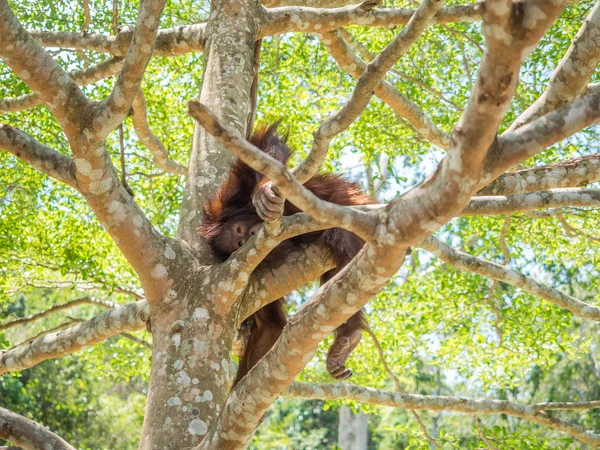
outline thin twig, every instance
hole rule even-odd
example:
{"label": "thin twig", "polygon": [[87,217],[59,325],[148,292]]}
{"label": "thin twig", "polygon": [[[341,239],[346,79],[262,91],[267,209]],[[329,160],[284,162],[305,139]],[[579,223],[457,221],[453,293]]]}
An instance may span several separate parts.
{"label": "thin twig", "polygon": [[127,181],[127,176],[125,156],[124,134],[123,131],[123,124],[121,123],[118,128],[119,138],[120,157],[121,171],[121,181],[123,186],[132,197],[134,195],[133,191],[129,185]]}
{"label": "thin twig", "polygon": [[[440,92],[432,88],[425,83],[418,79],[392,68],[389,72],[399,77],[410,81],[420,86],[438,98],[456,109],[461,109],[458,105],[448,99]],[[355,51],[369,62],[373,60],[376,57],[366,47],[355,39],[353,35],[344,28],[340,28],[338,31],[342,37]]]}
{"label": "thin twig", "polygon": [[[386,372],[390,377],[394,383],[397,392],[401,393],[405,393],[405,392],[401,385],[399,380],[389,366],[387,362],[381,345],[379,341],[376,336],[370,328],[365,329],[372,339],[375,346],[377,350],[380,360]],[[425,436],[429,441],[435,448],[441,448],[435,439],[429,434],[427,429],[421,418],[417,412],[411,409],[411,413],[420,427]]]}
{"label": "thin twig", "polygon": [[119,19],[118,0],[113,0],[112,9],[112,34],[117,36],[119,29],[118,27]]}
{"label": "thin twig", "polygon": [[121,336],[138,344],[147,348],[151,350],[152,349],[152,345],[148,342],[129,333],[125,332],[120,334],[122,335]]}
{"label": "thin twig", "polygon": [[478,434],[481,439],[486,445],[488,449],[489,450],[499,450],[494,446],[493,446],[491,442],[486,438],[480,425],[478,416],[474,416],[473,419],[478,432]]}
{"label": "thin twig", "polygon": [[569,237],[573,237],[577,236],[584,237],[597,242],[600,242],[600,237],[595,236],[584,232],[575,228],[568,223],[564,217],[562,211],[556,214],[556,216],[563,227],[565,231],[565,234]]}
{"label": "thin twig", "polygon": [[[493,297],[495,293],[498,284],[498,280],[494,280],[486,298],[486,302],[494,314],[495,318],[494,327],[499,340],[499,347],[503,346],[503,333],[500,325],[502,320],[501,311],[496,306],[493,301]],[[510,259],[510,253],[506,241],[506,236],[509,229],[512,216],[506,216],[499,240],[503,253],[504,259],[502,265],[506,266]]]}
{"label": "thin twig", "polygon": [[88,29],[91,22],[91,16],[89,4],[89,0],[83,0],[83,4],[84,22],[81,28],[81,33],[86,33]]}

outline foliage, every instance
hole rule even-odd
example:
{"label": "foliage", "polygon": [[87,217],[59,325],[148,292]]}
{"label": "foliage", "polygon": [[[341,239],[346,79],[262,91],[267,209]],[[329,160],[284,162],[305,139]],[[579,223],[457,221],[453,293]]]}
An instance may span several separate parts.
{"label": "foliage", "polygon": [[[371,328],[381,342],[387,362],[406,391],[424,394],[445,394],[504,398],[517,401],[588,400],[599,398],[597,328],[552,305],[512,287],[500,284],[489,301],[490,283],[481,277],[453,270],[423,251],[415,249],[405,269],[368,307]],[[89,294],[119,302],[132,301],[132,296],[122,292],[141,288],[132,271],[82,199],[73,190],[50,179],[5,153],[0,151],[0,320],[7,321],[39,311],[57,303]],[[80,448],[135,448],[143,415],[143,390],[149,371],[149,353],[130,341],[115,338],[66,359],[46,362],[17,375],[0,377],[0,405],[40,421]],[[264,39],[260,72],[258,121],[281,119],[291,133],[290,144],[297,150],[296,163],[311,146],[311,132],[349,96],[355,82],[337,67],[315,35],[287,35]],[[484,44],[479,23],[438,26],[428,31],[395,67],[401,75],[389,74],[387,80],[415,101],[442,130],[450,131],[466,104]],[[599,262],[598,240],[589,238],[598,229],[599,212],[584,208],[568,210],[565,219],[582,234],[569,237],[558,217],[538,219],[522,214],[513,214],[506,240],[511,255],[509,266],[588,301],[596,301]],[[376,177],[389,169],[380,198],[388,201],[424,179],[443,153],[423,140],[380,101],[374,98],[361,118],[333,142],[326,170],[341,172],[367,185],[365,166],[371,166]],[[197,98],[201,80],[202,55],[154,58],[143,80],[153,130],[178,162],[187,161],[193,124],[186,114],[185,100]],[[337,441],[337,404],[288,400],[276,404],[255,436],[252,448],[333,448]],[[174,236],[185,180],[157,172],[146,149],[139,143],[128,118],[124,126],[125,160],[136,201],[162,233]],[[539,96],[593,2],[589,0],[570,5],[524,64],[518,91],[502,129]],[[501,263],[503,258],[499,240],[505,217],[473,217],[455,219],[440,231],[439,238],[472,254]],[[481,417],[482,433],[498,448],[575,448],[569,438],[525,422],[501,417]],[[428,443],[410,413],[369,406],[360,407],[369,413],[373,444],[378,448],[428,448]],[[32,28],[77,31],[84,20],[79,2],[15,1],[10,2],[22,22]],[[423,416],[430,431],[435,421],[439,440],[448,448],[481,448],[484,442],[470,417],[438,413]],[[41,106],[24,113],[7,114],[2,118],[60,152],[68,153],[64,137],[48,110]],[[350,362],[357,384],[394,389],[371,339],[367,335]],[[597,151],[597,129],[592,128],[536,156],[528,165],[547,163]],[[202,21],[208,16],[207,1],[170,1],[160,24],[162,28]],[[31,326],[0,332],[0,347],[5,349],[72,316],[66,312]],[[353,27],[348,30],[373,53],[379,51],[398,31]],[[0,98],[28,93],[28,88],[0,63]],[[91,0],[93,32],[111,33],[110,14],[103,1]],[[329,382],[324,366],[325,343],[300,378],[305,381]],[[75,52],[57,52],[56,58],[71,71],[106,58],[86,51],[87,61]],[[570,417],[588,428],[600,429],[600,415],[593,410]],[[120,25],[133,24],[138,2],[121,2]],[[96,100],[108,95],[113,79],[83,89]],[[113,133],[108,142],[114,165],[120,167],[118,136]],[[496,318],[490,302],[501,312],[502,346],[494,326]],[[89,307],[77,310],[77,318],[91,318],[100,309]],[[447,100],[408,78],[420,80]],[[408,6],[408,2],[395,1],[386,5]]]}

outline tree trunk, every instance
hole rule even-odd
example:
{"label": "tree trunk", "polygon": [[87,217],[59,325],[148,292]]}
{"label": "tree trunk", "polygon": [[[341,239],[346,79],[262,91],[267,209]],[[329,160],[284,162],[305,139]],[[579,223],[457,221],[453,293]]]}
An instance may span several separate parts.
{"label": "tree trunk", "polygon": [[346,406],[341,406],[339,414],[338,445],[343,450],[367,450],[368,438],[367,416],[362,411],[354,414],[350,408]]}
{"label": "tree trunk", "polygon": [[[195,124],[188,176],[180,215],[179,234],[192,248],[183,247],[174,253],[173,258],[178,265],[168,273],[172,285],[168,295],[158,304],[151,304],[153,343],[153,358],[144,425],[140,449],[175,449],[192,447],[199,444],[220,413],[230,387],[230,359],[237,309],[222,300],[229,284],[215,266],[210,266],[214,261],[212,254],[198,236],[196,231],[201,218],[201,204],[214,190],[229,170],[234,157],[202,129]],[[263,16],[259,0],[214,0],[207,28],[204,72],[200,99],[221,118],[244,134],[250,108],[250,94],[253,77],[254,49],[259,23]]]}

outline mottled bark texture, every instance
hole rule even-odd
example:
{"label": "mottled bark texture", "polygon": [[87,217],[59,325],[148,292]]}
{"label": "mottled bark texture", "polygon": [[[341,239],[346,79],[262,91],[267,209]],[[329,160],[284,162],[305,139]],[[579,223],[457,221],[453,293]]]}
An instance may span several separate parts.
{"label": "mottled bark texture", "polygon": [[[599,406],[595,403],[527,406],[495,401],[413,396],[348,385],[315,386],[291,383],[312,357],[320,342],[376,295],[397,272],[410,245],[420,245],[453,266],[517,286],[583,318],[600,320],[599,309],[512,270],[451,249],[430,235],[454,217],[463,214],[496,214],[572,205],[597,206],[600,197],[596,191],[575,188],[600,179],[599,159],[593,157],[505,174],[509,168],[600,119],[598,87],[586,87],[592,62],[598,55],[595,7],[555,74],[542,101],[548,115],[526,113],[519,120],[525,124],[497,137],[497,131],[513,97],[521,64],[567,2],[558,0],[488,0],[475,4],[443,6],[441,0],[426,0],[417,8],[375,8],[375,2],[329,0],[265,1],[266,8],[257,0],[213,0],[208,23],[161,30],[157,29],[164,0],[141,1],[136,26],[112,36],[68,32],[26,31],[15,18],[6,0],[0,0],[0,57],[33,91],[26,96],[0,100],[1,110],[15,111],[42,103],[55,115],[71,146],[69,157],[45,146],[26,134],[7,125],[0,126],[0,147],[48,175],[78,190],[139,276],[146,300],[109,309],[95,318],[44,336],[0,354],[0,373],[25,369],[43,360],[59,357],[112,336],[143,328],[151,315],[152,363],[144,426],[140,445],[142,449],[185,448],[244,449],[268,407],[282,394],[308,398],[346,398],[409,409],[451,410],[475,414],[511,414],[569,434],[586,443],[598,444],[598,435],[546,414],[545,409],[583,409]],[[341,68],[359,81],[351,97],[316,133],[313,152],[294,174],[244,140],[251,108],[256,39],[281,32],[317,32]],[[316,198],[301,185],[319,169],[331,140],[361,114],[374,92],[428,140],[448,151],[435,172],[422,183],[384,207],[360,209],[334,205]],[[469,101],[452,133],[443,133],[417,105],[382,79],[426,28],[439,23],[482,20],[487,47]],[[229,394],[233,368],[230,358],[235,331],[241,321],[269,302],[314,279],[334,266],[330,253],[316,245],[297,249],[280,264],[260,264],[269,251],[288,237],[333,226],[342,227],[362,237],[367,243],[354,260],[323,286],[296,313],[272,349]],[[306,212],[265,226],[225,263],[218,263],[196,230],[202,215],[201,206],[226,176],[235,155],[269,178],[281,193]],[[198,102],[189,103],[197,122],[187,168],[169,159],[165,146],[152,133],[139,84],[151,55],[174,55],[205,50],[202,90]],[[187,176],[177,240],[159,234],[121,183],[106,151],[104,138],[122,122],[133,106],[137,137],[152,151],[158,168]],[[350,24],[390,27],[405,25],[380,55],[364,63],[336,29]],[[59,47],[110,53],[116,58],[84,71],[68,74],[43,48]],[[0,409],[0,424],[10,421],[20,434],[7,437],[17,443],[56,438]],[[119,74],[114,88],[103,102],[92,103],[77,86]]]}
{"label": "mottled bark texture", "polygon": [[24,450],[37,450],[41,449],[62,450],[76,450],[65,441],[39,424],[31,420],[0,407],[0,438],[14,444]]}

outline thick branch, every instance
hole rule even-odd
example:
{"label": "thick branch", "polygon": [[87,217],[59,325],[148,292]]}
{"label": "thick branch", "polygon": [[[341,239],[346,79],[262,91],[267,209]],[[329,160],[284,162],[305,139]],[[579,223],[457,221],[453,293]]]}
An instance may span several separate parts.
{"label": "thick branch", "polygon": [[[284,216],[279,220],[272,223],[265,223],[257,233],[241,248],[232,254],[225,264],[221,265],[219,269],[222,272],[216,275],[217,279],[232,279],[232,285],[225,286],[216,293],[221,300],[220,308],[223,312],[228,308],[233,307],[248,283],[248,277],[270,252],[284,240],[300,235],[322,230],[329,227],[317,222],[304,212],[290,216]],[[271,301],[278,298],[274,297]]]}
{"label": "thick branch", "polygon": [[521,289],[533,295],[544,299],[581,317],[600,322],[600,307],[586,303],[536,281],[514,270],[467,254],[454,249],[434,237],[430,236],[418,244],[429,251],[446,263],[458,269],[489,277]]}
{"label": "thick branch", "polygon": [[584,91],[591,76],[600,62],[600,3],[596,2],[590,13],[571,44],[567,52],[554,71],[544,93],[524,112],[518,118],[511,126],[509,130],[513,130],[570,102]]}
{"label": "thick branch", "polygon": [[504,174],[482,189],[478,191],[476,195],[510,195],[521,194],[549,189],[584,186],[595,182],[600,181],[600,154],[594,154],[585,157],[573,159],[543,166],[529,168]]}
{"label": "thick branch", "polygon": [[[393,202],[389,217],[381,239],[401,239],[404,244],[416,243],[436,230],[461,211],[479,186],[492,178],[485,170],[484,164],[490,148],[496,139],[498,127],[508,108],[516,86],[521,63],[562,9],[564,3],[536,0],[514,3],[508,0],[491,0],[479,4],[483,12],[487,46],[478,77],[467,106],[452,135],[452,146],[434,174],[422,183]],[[503,156],[492,160],[497,165],[504,163]]]}
{"label": "thick branch", "polygon": [[305,248],[294,250],[286,256],[284,261],[274,263],[263,263],[251,274],[246,292],[240,302],[241,308],[238,321],[241,322],[265,305],[288,294],[298,288],[306,285],[334,267],[335,263],[331,252],[323,246],[314,244]]}
{"label": "thick branch", "polygon": [[[69,74],[76,83],[83,86],[93,84],[99,81],[113,76],[119,72],[123,65],[123,60],[119,57],[114,57],[95,66],[88,68],[71,72]],[[12,98],[6,98],[0,99],[0,112],[15,112],[30,109],[44,102],[36,93],[31,93]]]}
{"label": "thick branch", "polygon": [[149,126],[146,105],[143,93],[140,88],[134,100],[133,104],[134,112],[132,118],[135,131],[142,144],[148,148],[152,152],[154,164],[160,169],[166,172],[182,175],[186,175],[188,168],[169,158],[169,153],[164,145],[152,132]]}
{"label": "thick branch", "polygon": [[301,6],[317,8],[331,8],[361,3],[365,0],[262,0],[263,5],[270,8],[274,7],[291,6]]}
{"label": "thick branch", "polygon": [[[312,358],[319,343],[332,331],[346,321],[372,298],[397,271],[402,262],[406,250],[400,247],[377,248],[367,243],[359,254],[331,280],[325,284],[303,305],[283,331],[278,341],[262,360],[242,379],[232,392],[213,431],[214,435],[207,436],[201,448],[216,448],[231,449],[244,448],[258,421],[269,405],[283,392],[287,389],[295,377]],[[244,408],[239,405],[252,405],[252,414],[246,414]]]}
{"label": "thick branch", "polygon": [[59,181],[79,190],[74,174],[74,166],[73,159],[50,148],[40,143],[30,136],[21,131],[4,124],[0,124],[0,148],[4,149],[22,160],[34,168],[42,172]]}
{"label": "thick branch", "polygon": [[[593,445],[600,445],[600,435],[586,430],[580,426],[559,418],[553,417],[541,411],[553,409],[551,403],[546,403],[535,405],[524,405],[501,400],[471,399],[443,396],[429,396],[391,392],[365,387],[342,383],[330,384],[313,384],[295,382],[284,395],[288,397],[307,399],[342,400],[353,400],[358,402],[376,404],[410,410],[425,410],[434,411],[447,410],[461,412],[469,414],[505,414],[516,417],[526,419],[539,424],[568,434],[583,442]],[[558,403],[556,409],[592,409],[600,407],[600,402],[596,401],[573,403],[571,407],[564,403]]]}
{"label": "thick branch", "polygon": [[85,297],[77,299],[65,303],[53,306],[50,308],[41,312],[19,319],[4,324],[0,324],[0,330],[5,330],[20,325],[27,324],[48,316],[57,312],[72,308],[84,304],[90,304],[108,308],[112,308],[116,305],[111,302],[97,299],[90,297]]}
{"label": "thick branch", "polygon": [[61,438],[47,429],[43,426],[33,421],[8,410],[4,408],[0,407],[0,438],[18,446],[25,450],[37,450],[41,449],[64,450],[77,450]]}
{"label": "thick branch", "polygon": [[146,0],[140,4],[135,28],[130,46],[121,71],[114,87],[108,98],[95,113],[93,122],[95,131],[98,136],[101,141],[124,120],[130,109],[137,92],[147,65],[152,55],[152,51],[157,34],[160,16],[166,0]]}
{"label": "thick branch", "polygon": [[138,330],[144,328],[149,315],[149,308],[146,301],[139,301],[108,310],[89,320],[58,333],[47,335],[26,345],[0,353],[0,375],[11,371],[22,370],[31,367],[44,360],[56,358],[72,353],[80,349],[103,341],[110,337],[124,332]]}
{"label": "thick branch", "polygon": [[[40,42],[42,46],[94,51],[111,54],[115,56],[125,56],[128,52],[133,35],[133,31],[127,28],[122,30],[115,36],[109,36],[97,34],[86,34],[79,32],[64,32],[31,30],[30,34]],[[192,25],[160,30],[157,35],[153,52],[154,56],[175,56],[195,52],[200,52],[204,51],[206,23]]]}
{"label": "thick branch", "polygon": [[275,184],[281,193],[293,204],[319,221],[329,225],[342,227],[353,232],[368,241],[374,232],[374,217],[360,211],[323,201],[307,190],[291,175],[285,166],[267,154],[261,151],[242,138],[232,127],[220,123],[218,119],[204,106],[197,102],[189,102],[189,112],[192,117],[236,156],[255,170],[264,175]]}
{"label": "thick branch", "polygon": [[[429,141],[445,149],[450,148],[450,139],[448,135],[437,127],[425,114],[419,107],[385,80],[381,80],[374,88],[374,94],[392,108],[397,114],[405,119],[413,126],[416,131]],[[349,44],[343,39],[338,31],[333,31],[326,34],[322,39],[323,44],[327,47],[331,54],[338,64],[340,68],[356,79],[365,71],[366,65],[354,52]]]}
{"label": "thick branch", "polygon": [[481,216],[490,215],[510,214],[516,212],[524,212],[538,209],[572,207],[600,207],[600,190],[588,189],[568,188],[566,189],[559,189],[540,191],[527,194],[521,194],[510,196],[487,196],[473,197],[465,208],[461,211],[460,215],[464,216],[477,215]]}
{"label": "thick branch", "polygon": [[375,88],[381,79],[404,54],[423,32],[430,23],[432,16],[443,6],[443,0],[424,0],[406,26],[384,49],[373,61],[367,64],[359,78],[350,98],[339,111],[332,115],[320,125],[314,134],[314,140],[311,150],[304,161],[292,171],[300,183],[304,183],[317,173],[326,157],[331,140],[352,124],[364,110],[368,104]]}
{"label": "thick branch", "polygon": [[[393,28],[399,25],[406,25],[417,10],[406,8],[379,8],[375,9],[365,8],[362,4],[331,9],[323,9],[303,7],[284,7],[267,10],[269,20],[263,27],[261,31],[261,37],[269,36],[291,32],[301,32],[305,33],[330,31],[344,26],[353,25]],[[439,24],[457,22],[470,22],[478,20],[482,17],[476,10],[475,4],[447,6],[439,10],[430,24]]]}
{"label": "thick branch", "polygon": [[485,165],[493,168],[492,177],[497,176],[510,167],[525,160],[539,152],[586,127],[600,122],[600,90],[590,93],[530,123],[515,130],[504,133],[498,140],[493,149],[491,149]]}

